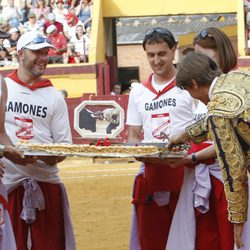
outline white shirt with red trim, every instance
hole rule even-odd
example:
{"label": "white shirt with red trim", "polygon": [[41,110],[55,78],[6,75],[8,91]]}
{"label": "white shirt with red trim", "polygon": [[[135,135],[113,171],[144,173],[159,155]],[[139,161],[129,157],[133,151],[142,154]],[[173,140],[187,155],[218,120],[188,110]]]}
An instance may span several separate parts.
{"label": "white shirt with red trim", "polygon": [[[42,87],[32,90],[16,82],[10,78],[5,78],[8,91],[8,98],[6,104],[6,116],[5,125],[6,131],[12,142],[14,144],[21,139],[29,140],[32,143],[71,143],[72,140],[70,127],[68,117],[68,112],[66,102],[59,92],[52,86]],[[38,181],[53,183],[61,183],[60,179],[58,175],[58,169],[56,165],[52,166],[46,165],[43,161],[39,161],[35,164],[24,166],[16,164],[3,157],[5,167],[4,183],[8,189],[9,189],[18,185],[24,180],[28,178],[32,178]]]}
{"label": "white shirt with red trim", "polygon": [[[143,84],[139,84],[132,88],[129,97],[129,101],[127,115],[127,120],[126,124],[132,126],[142,126],[144,134],[143,142],[157,142],[168,141],[164,135],[175,134],[181,131],[192,122],[195,108],[194,99],[190,96],[188,92],[177,87],[173,87],[165,93],[156,98],[156,92],[159,92],[159,88],[154,92],[147,87]],[[162,88],[163,89],[170,83],[166,83]],[[155,83],[151,83],[151,89],[152,89]],[[152,81],[154,81],[154,77],[152,77]]]}
{"label": "white shirt with red trim", "polygon": [[[207,114],[207,107],[203,102],[199,101],[198,101],[196,110],[195,111],[193,119],[193,122],[196,122],[204,118]],[[207,141],[204,143],[209,143],[213,144],[213,141]]]}
{"label": "white shirt with red trim", "polygon": [[199,101],[197,101],[197,107],[195,111],[193,119],[194,119],[194,122],[196,122],[204,118],[207,114],[207,107],[203,102]]}

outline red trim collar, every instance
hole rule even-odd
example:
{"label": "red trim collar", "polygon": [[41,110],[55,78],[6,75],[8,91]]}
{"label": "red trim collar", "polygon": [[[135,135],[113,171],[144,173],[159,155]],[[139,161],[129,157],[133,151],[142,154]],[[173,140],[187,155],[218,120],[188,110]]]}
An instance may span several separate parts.
{"label": "red trim collar", "polygon": [[53,86],[50,80],[46,79],[42,79],[42,81],[35,83],[31,85],[28,84],[23,82],[19,79],[17,74],[17,70],[14,70],[13,72],[6,76],[8,77],[17,83],[32,90],[32,91],[40,88],[49,87]]}
{"label": "red trim collar", "polygon": [[162,95],[166,93],[168,91],[174,87],[175,87],[176,82],[175,77],[163,90],[159,91],[155,90],[153,86],[152,85],[152,80],[153,74],[151,74],[147,81],[143,83],[143,85],[156,95],[154,99],[153,100],[157,99]]}

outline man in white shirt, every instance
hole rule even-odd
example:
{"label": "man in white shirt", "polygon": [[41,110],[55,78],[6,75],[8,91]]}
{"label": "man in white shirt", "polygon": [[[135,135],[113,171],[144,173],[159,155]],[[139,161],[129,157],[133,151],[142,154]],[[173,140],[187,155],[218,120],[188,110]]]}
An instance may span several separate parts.
{"label": "man in white shirt", "polygon": [[7,21],[11,27],[18,27],[20,23],[21,18],[22,18],[21,14],[20,14],[18,9],[15,5],[14,0],[8,0],[8,1],[7,5],[3,8],[2,12],[2,16],[3,20]]}
{"label": "man in white shirt", "polygon": [[[66,191],[58,175],[57,163],[65,159],[65,157],[53,156],[38,156],[36,160],[29,164],[23,166],[23,161],[17,161],[11,158],[7,159],[3,159],[6,169],[5,175],[3,181],[8,191],[9,205],[9,210],[17,245],[17,249],[22,250],[31,248],[35,250],[43,248],[44,249],[75,249],[75,244],[72,225],[70,219],[69,210]],[[35,143],[71,143],[71,135],[68,117],[66,102],[59,92],[55,89],[50,81],[42,77],[46,68],[48,59],[48,52],[50,48],[55,49],[46,36],[42,36],[39,32],[25,32],[18,41],[17,46],[17,52],[19,60],[19,67],[5,78],[8,92],[8,98],[6,104],[6,116],[5,127],[13,145],[19,140],[28,140]]]}
{"label": "man in white shirt", "polygon": [[[148,61],[154,73],[149,78],[145,83],[139,84],[132,88],[129,96],[129,100],[127,116],[128,134],[128,143],[137,143],[141,141],[142,132],[143,130],[143,138],[142,142],[153,142],[157,143],[166,142],[170,133],[174,134],[183,129],[192,119],[194,107],[193,98],[185,91],[183,91],[175,86],[175,80],[176,70],[173,64],[177,43],[172,33],[164,28],[155,28],[147,31],[143,41],[143,47],[146,53]],[[183,167],[174,169],[169,167],[166,160],[160,159],[144,158],[139,174],[136,176],[133,195],[134,215],[132,223],[130,249],[165,250],[166,243],[172,218],[178,198],[179,193],[183,180]]]}

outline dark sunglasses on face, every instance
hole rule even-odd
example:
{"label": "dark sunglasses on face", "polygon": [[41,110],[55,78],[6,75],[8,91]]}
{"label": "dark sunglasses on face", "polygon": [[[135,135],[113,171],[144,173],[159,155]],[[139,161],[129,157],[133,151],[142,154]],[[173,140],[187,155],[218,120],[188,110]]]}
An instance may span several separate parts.
{"label": "dark sunglasses on face", "polygon": [[167,30],[163,28],[154,28],[147,30],[147,31],[145,35],[145,39],[146,38],[150,37],[153,33],[158,33],[164,35],[173,37],[173,35]]}
{"label": "dark sunglasses on face", "polygon": [[199,35],[199,38],[203,39],[207,37],[212,37],[210,38],[214,37],[210,34],[209,33],[207,29],[203,30],[199,33],[198,37]]}

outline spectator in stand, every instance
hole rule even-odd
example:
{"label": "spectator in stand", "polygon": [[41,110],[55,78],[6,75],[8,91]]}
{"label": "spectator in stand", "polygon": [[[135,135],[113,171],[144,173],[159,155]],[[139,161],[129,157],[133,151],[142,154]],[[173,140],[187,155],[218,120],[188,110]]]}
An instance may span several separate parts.
{"label": "spectator in stand", "polygon": [[244,0],[244,6],[248,12],[249,9],[250,11],[250,0]]}
{"label": "spectator in stand", "polygon": [[[65,8],[72,10],[75,6],[78,1],[79,0],[63,0],[63,5],[64,3]],[[50,2],[52,7],[57,1],[58,0],[56,0],[51,0]]]}
{"label": "spectator in stand", "polygon": [[85,30],[89,27],[91,26],[92,16],[92,5],[89,4],[90,0],[81,0],[79,5],[75,8],[75,13],[78,17],[83,23]]}
{"label": "spectator in stand", "polygon": [[69,12],[68,11],[65,7],[64,5],[64,1],[62,0],[57,0],[56,3],[56,5],[53,5],[53,12],[55,16],[55,20],[58,22],[62,23],[62,25],[65,21],[66,23],[65,12]]}
{"label": "spectator in stand", "polygon": [[22,24],[24,24],[27,20],[28,22],[28,16],[29,8],[27,2],[27,0],[23,1],[20,0],[19,3],[19,11],[22,17]]}
{"label": "spectator in stand", "polygon": [[248,43],[250,27],[250,0],[244,0],[244,12],[245,28],[245,39],[246,55],[249,55]]}
{"label": "spectator in stand", "polygon": [[121,94],[121,83],[119,82],[114,82],[112,85],[112,89],[110,95],[117,95]]}
{"label": "spectator in stand", "polygon": [[45,35],[46,35],[46,33],[44,27],[45,26],[40,26],[40,28],[38,30],[39,33]]}
{"label": "spectator in stand", "polygon": [[[64,33],[68,40],[75,36],[76,32],[76,27],[80,25],[83,27],[84,27],[83,23],[80,21],[76,15],[70,12],[69,13],[65,15],[66,21],[66,23],[64,25]],[[84,30],[85,32],[85,29]]]}
{"label": "spectator in stand", "polygon": [[18,27],[20,23],[20,21],[18,20],[22,19],[22,17],[20,13],[19,14],[18,9],[14,4],[14,0],[8,0],[7,6],[5,6],[2,10],[2,14],[3,20],[7,21],[11,27]]}
{"label": "spectator in stand", "polygon": [[88,56],[89,46],[90,40],[88,34],[84,33],[84,29],[82,25],[77,25],[76,29],[76,33],[75,36],[70,39],[70,42],[74,44],[75,48],[75,51],[80,54],[80,62],[88,62]]}
{"label": "spectator in stand", "polygon": [[38,0],[26,0],[27,4],[26,2],[28,9],[32,11],[33,9],[38,7]]}
{"label": "spectator in stand", "polygon": [[11,36],[9,39],[5,39],[3,43],[4,46],[7,50],[11,58],[11,60],[13,63],[17,63],[17,53],[16,48],[17,42],[20,36],[20,32],[18,28],[14,27],[12,28],[11,28],[9,32]]}
{"label": "spectator in stand", "polygon": [[17,42],[20,36],[20,32],[18,28],[14,27],[9,30],[10,35],[11,35],[9,39],[5,39],[3,45],[4,43],[4,46],[8,51],[11,55],[14,52],[16,55],[16,48]]}
{"label": "spectator in stand", "polygon": [[11,28],[8,22],[3,20],[1,27],[1,30],[5,32],[8,32],[10,29]]}
{"label": "spectator in stand", "polygon": [[7,33],[6,32],[2,32],[0,30],[0,36],[1,34],[1,33],[4,34],[8,34],[8,35],[3,36],[3,34],[0,39],[0,65],[1,67],[5,66],[9,64],[8,61],[10,57],[10,56],[7,50],[4,45],[4,41],[9,38],[9,34]]}
{"label": "spectator in stand", "polygon": [[[6,48],[1,45],[0,46],[0,65],[1,67],[6,66],[10,64],[9,61],[10,56]],[[3,39],[0,39],[0,45],[3,41]]]}
{"label": "spectator in stand", "polygon": [[34,12],[36,16],[37,20],[44,24],[48,14],[50,13],[50,9],[47,5],[45,0],[38,0],[38,6],[31,11]]}
{"label": "spectator in stand", "polygon": [[244,8],[245,20],[247,17],[248,12],[249,14],[250,6],[250,0],[244,0]]}
{"label": "spectator in stand", "polygon": [[45,32],[50,25],[55,25],[57,29],[58,32],[61,33],[63,32],[63,24],[57,21],[56,22],[56,17],[54,13],[49,13],[47,17],[47,19],[44,24],[44,26]]}
{"label": "spectator in stand", "polygon": [[24,23],[23,27],[21,28],[23,28],[23,32],[34,31],[38,31],[41,26],[43,26],[41,22],[36,19],[36,17],[35,13],[31,12],[30,12],[28,16],[28,21]]}
{"label": "spectator in stand", "polygon": [[245,51],[246,49],[246,55],[250,55],[250,31],[248,31],[247,45]]}
{"label": "spectator in stand", "polygon": [[[18,14],[19,13],[21,17],[19,21],[23,22],[22,23],[22,24],[26,21],[27,17],[27,6],[26,1],[22,0],[15,0],[14,2],[15,8],[16,6],[18,10]],[[4,0],[0,1],[0,8],[2,11],[2,8],[6,7],[8,4],[8,0]]]}
{"label": "spectator in stand", "polygon": [[[1,35],[1,33],[5,33],[0,30],[0,62],[0,66],[9,66],[13,64],[12,62],[12,58],[14,58],[13,62],[16,63],[15,57],[16,55],[16,53],[15,53],[11,54],[9,53],[10,47],[9,39],[10,39],[10,35],[8,32],[9,37]],[[11,29],[15,29],[17,28],[13,28]]]}
{"label": "spectator in stand", "polygon": [[65,3],[68,9],[73,10],[78,0],[65,0]]}
{"label": "spectator in stand", "polygon": [[64,64],[71,63],[80,63],[80,54],[75,51],[75,47],[74,44],[69,42],[67,45],[67,52],[63,54],[63,62]]}
{"label": "spectator in stand", "polygon": [[67,51],[67,40],[65,36],[61,33],[59,33],[56,26],[52,24],[46,30],[47,35],[50,40],[52,45],[58,49],[56,50],[50,50],[48,54],[48,63],[52,64],[53,63],[63,63],[63,58],[62,54]]}

